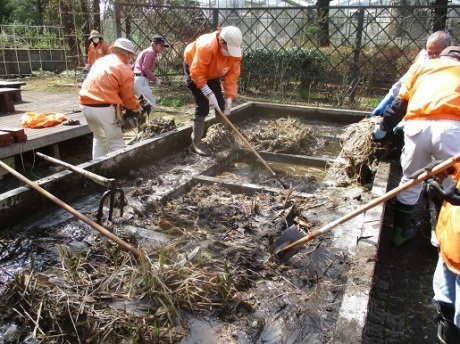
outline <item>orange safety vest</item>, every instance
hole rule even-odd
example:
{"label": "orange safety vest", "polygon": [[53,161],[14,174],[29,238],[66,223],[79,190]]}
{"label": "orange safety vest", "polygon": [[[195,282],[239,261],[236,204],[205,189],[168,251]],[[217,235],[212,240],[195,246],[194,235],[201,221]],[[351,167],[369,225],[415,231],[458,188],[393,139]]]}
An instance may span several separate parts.
{"label": "orange safety vest", "polygon": [[[460,274],[460,206],[454,206],[444,201],[438,217],[438,220],[436,228],[436,235],[440,243],[440,254],[443,260],[451,271]],[[457,188],[460,188],[460,163],[455,164],[456,171],[453,177],[457,182]]]}
{"label": "orange safety vest", "polygon": [[109,48],[108,44],[103,41],[100,41],[96,47],[92,41],[90,45],[89,44],[88,53],[88,64],[90,68],[95,62],[99,58],[109,54]]}
{"label": "orange safety vest", "polygon": [[139,108],[140,104],[136,98],[133,91],[134,81],[134,74],[126,59],[120,54],[113,53],[101,58],[96,61],[87,77],[84,81],[80,90],[79,95],[80,104],[111,104],[115,105],[122,104],[127,108],[131,110],[135,110]]}
{"label": "orange safety vest", "polygon": [[199,37],[192,43],[187,46],[184,52],[184,58],[190,69],[190,76],[193,81],[200,89],[206,85],[208,80],[219,78],[223,78],[223,88],[225,92],[225,97],[235,99],[237,94],[237,80],[240,75],[240,69],[241,57],[224,56],[221,51],[217,38],[217,31],[212,33],[203,35]]}
{"label": "orange safety vest", "polygon": [[453,120],[460,121],[460,62],[449,58],[440,58],[421,61],[412,65],[409,70],[405,75],[405,79],[401,87],[398,97],[408,101],[407,111],[403,120]]}

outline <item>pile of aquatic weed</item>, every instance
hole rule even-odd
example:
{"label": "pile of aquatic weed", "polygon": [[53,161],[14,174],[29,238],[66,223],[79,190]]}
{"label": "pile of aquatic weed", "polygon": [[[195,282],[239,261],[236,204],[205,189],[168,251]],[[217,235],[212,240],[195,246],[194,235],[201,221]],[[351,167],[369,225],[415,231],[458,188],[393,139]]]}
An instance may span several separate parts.
{"label": "pile of aquatic weed", "polygon": [[291,118],[279,118],[275,120],[270,120],[267,124],[260,128],[251,131],[248,135],[250,141],[256,150],[288,154],[309,155],[320,147],[325,146],[325,140],[314,133],[312,127],[301,123],[299,120]]}
{"label": "pile of aquatic weed", "polygon": [[211,126],[207,129],[206,136],[202,140],[203,144],[208,148],[215,152],[218,152],[224,149],[240,149],[243,144],[235,139],[235,134],[231,133],[222,123],[217,123]]}
{"label": "pile of aquatic weed", "polygon": [[376,142],[373,137],[373,132],[375,125],[381,118],[365,118],[359,122],[352,124],[347,127],[341,140],[342,151],[338,159],[334,162],[333,166],[329,169],[329,173],[337,176],[336,180],[342,179],[343,184],[354,182],[363,184],[368,183],[375,172],[379,159],[387,153],[388,149],[388,142]]}
{"label": "pile of aquatic weed", "polygon": [[145,139],[170,131],[177,129],[176,123],[175,123],[174,119],[162,118],[155,118],[148,122],[141,125],[142,134],[142,138]]}
{"label": "pile of aquatic weed", "polygon": [[[82,251],[59,246],[59,263],[49,268],[22,270],[8,286],[8,294],[2,298],[2,323],[15,323],[22,334],[21,340],[54,343],[176,343],[189,334],[189,316],[206,315],[219,320],[222,332],[218,335],[229,342],[264,342],[283,343],[324,342],[331,337],[350,265],[348,255],[339,248],[330,247],[333,237],[325,236],[318,242],[309,244],[291,260],[291,267],[273,262],[267,248],[293,220],[307,232],[319,226],[316,209],[331,212],[338,208],[338,200],[325,195],[306,198],[297,196],[291,190],[281,194],[262,192],[252,195],[236,194],[221,186],[198,184],[176,198],[146,204],[144,213],[128,210],[111,227],[112,232],[139,248],[143,254],[139,261],[104,237],[88,243]],[[165,238],[153,243],[153,236]]]}
{"label": "pile of aquatic weed", "polygon": [[182,325],[181,312],[185,310],[196,312],[205,312],[211,309],[221,309],[227,307],[227,303],[232,301],[234,289],[226,271],[208,271],[202,263],[203,259],[196,251],[193,264],[186,260],[175,262],[167,258],[178,254],[171,249],[170,253],[161,250],[155,261],[147,256],[141,261],[137,261],[128,253],[105,240],[87,252],[72,252],[59,246],[60,264],[40,273],[32,269],[16,275],[9,288],[9,296],[4,302],[12,306],[3,312],[3,317],[14,321],[23,328],[24,335],[49,343],[69,343],[73,342],[100,343],[169,343],[176,342],[187,333]]}
{"label": "pile of aquatic weed", "polygon": [[177,129],[174,119],[170,119],[163,117],[155,118],[150,121],[138,125],[132,118],[130,123],[127,119],[123,128],[124,130],[124,137],[127,141],[128,145],[133,143],[139,141],[145,140],[164,133]]}

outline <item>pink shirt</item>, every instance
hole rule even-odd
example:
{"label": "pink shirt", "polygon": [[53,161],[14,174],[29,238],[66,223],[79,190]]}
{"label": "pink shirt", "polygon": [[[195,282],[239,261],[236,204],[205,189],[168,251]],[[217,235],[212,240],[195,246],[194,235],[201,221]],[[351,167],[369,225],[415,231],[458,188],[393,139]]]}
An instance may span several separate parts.
{"label": "pink shirt", "polygon": [[138,55],[134,64],[133,70],[135,74],[142,74],[146,77],[152,82],[156,82],[157,78],[152,72],[155,66],[156,58],[157,54],[156,53],[151,46],[145,49]]}

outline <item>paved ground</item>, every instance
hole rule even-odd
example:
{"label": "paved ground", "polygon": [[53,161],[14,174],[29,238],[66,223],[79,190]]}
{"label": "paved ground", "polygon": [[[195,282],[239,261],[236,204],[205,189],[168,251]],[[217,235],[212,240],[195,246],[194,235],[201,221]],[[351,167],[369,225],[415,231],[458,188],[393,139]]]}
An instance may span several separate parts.
{"label": "paved ground", "polygon": [[[437,249],[431,245],[429,237],[430,233],[429,219],[427,218],[426,199],[423,195],[418,202],[417,213],[411,225],[419,231],[415,240],[400,248],[393,247],[390,239],[393,213],[391,205],[387,204],[386,208],[373,289],[369,306],[369,315],[363,340],[366,344],[389,343],[436,343],[436,331],[434,318],[436,313],[435,305],[432,300],[432,277],[435,269],[437,258]],[[395,162],[392,165],[393,176],[390,187],[395,187],[399,181],[400,172],[399,163]]]}

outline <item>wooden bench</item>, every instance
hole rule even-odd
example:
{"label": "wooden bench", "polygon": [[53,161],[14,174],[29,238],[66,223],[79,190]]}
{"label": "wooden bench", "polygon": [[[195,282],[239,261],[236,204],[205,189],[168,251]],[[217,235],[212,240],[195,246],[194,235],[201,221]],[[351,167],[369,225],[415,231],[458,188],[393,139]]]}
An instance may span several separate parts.
{"label": "wooden bench", "polygon": [[0,88],[0,112],[14,112],[15,110],[14,105],[14,101],[21,101],[22,99],[21,94],[21,90],[17,88]]}
{"label": "wooden bench", "polygon": [[0,89],[5,88],[12,88],[20,90],[15,94],[14,95],[14,101],[22,101],[22,95],[21,97],[20,87],[27,84],[25,82],[17,81],[0,81]]}
{"label": "wooden bench", "polygon": [[25,82],[15,81],[0,81],[0,88],[15,88],[19,89],[22,85],[26,85],[26,83]]}

